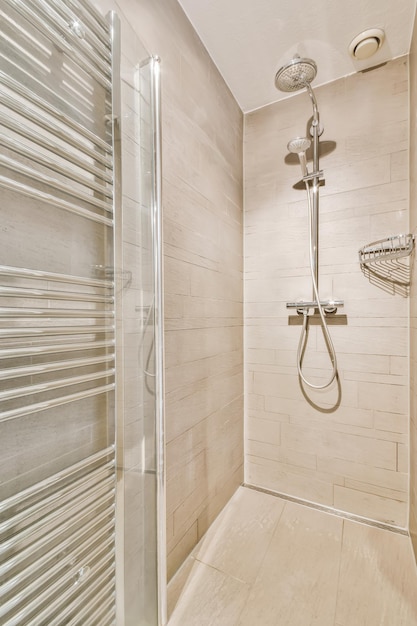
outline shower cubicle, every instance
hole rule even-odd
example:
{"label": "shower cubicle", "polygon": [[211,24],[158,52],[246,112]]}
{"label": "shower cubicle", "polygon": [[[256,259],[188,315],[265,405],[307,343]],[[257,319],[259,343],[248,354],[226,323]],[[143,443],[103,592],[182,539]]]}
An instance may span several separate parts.
{"label": "shower cubicle", "polygon": [[[138,41],[121,54],[121,26],[114,11],[104,17],[85,0],[3,0],[0,10],[0,387],[1,477],[0,490],[0,623],[9,626],[80,624],[152,625],[164,622],[164,536],[157,519],[163,520],[163,423],[161,238],[159,122],[159,58],[150,57]],[[122,41],[132,40],[128,25],[122,24]]]}

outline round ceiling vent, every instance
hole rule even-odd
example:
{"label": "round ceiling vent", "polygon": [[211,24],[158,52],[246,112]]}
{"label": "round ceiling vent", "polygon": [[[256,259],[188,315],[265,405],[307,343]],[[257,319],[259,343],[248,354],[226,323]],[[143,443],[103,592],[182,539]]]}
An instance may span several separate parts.
{"label": "round ceiling vent", "polygon": [[375,54],[382,45],[385,39],[385,33],[382,29],[374,28],[362,32],[352,40],[349,46],[349,52],[354,59],[359,60],[365,60]]}

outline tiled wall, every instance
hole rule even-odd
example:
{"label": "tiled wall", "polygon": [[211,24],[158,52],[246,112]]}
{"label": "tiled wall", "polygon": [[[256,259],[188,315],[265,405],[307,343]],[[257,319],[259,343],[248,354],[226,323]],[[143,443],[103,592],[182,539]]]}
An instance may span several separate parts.
{"label": "tiled wall", "polygon": [[[416,396],[417,392],[417,290],[416,282],[417,278],[417,269],[414,255],[413,272],[413,280],[411,286],[410,315],[410,504],[409,527],[415,554],[417,559],[417,400]],[[416,176],[417,158],[417,82],[416,78],[417,64],[417,28],[415,23],[409,59],[410,65],[409,71],[410,81],[410,231],[417,235],[417,180]]]}
{"label": "tiled wall", "polygon": [[119,6],[149,51],[162,58],[163,212],[165,275],[166,418],[167,519],[168,575],[172,575],[243,480],[242,224],[242,151],[243,115],[176,0],[120,0]]}
{"label": "tiled wall", "polygon": [[[247,115],[245,122],[245,335],[247,395],[246,436],[246,482],[402,527],[407,525],[408,453],[408,301],[398,284],[363,274],[358,262],[358,249],[366,243],[408,230],[408,63],[405,56],[367,73],[353,75],[316,89],[323,127],[321,164],[327,182],[321,189],[320,222],[320,296],[344,299],[344,307],[330,326],[339,364],[339,387],[335,383],[326,391],[301,390],[296,369],[296,354],[301,328],[296,315],[287,313],[285,302],[312,298],[308,264],[307,209],[305,191],[292,188],[300,178],[299,164],[287,157],[287,141],[305,134],[312,107],[305,92]],[[331,368],[319,325],[312,324],[304,366],[306,375],[316,383],[325,382]]]}

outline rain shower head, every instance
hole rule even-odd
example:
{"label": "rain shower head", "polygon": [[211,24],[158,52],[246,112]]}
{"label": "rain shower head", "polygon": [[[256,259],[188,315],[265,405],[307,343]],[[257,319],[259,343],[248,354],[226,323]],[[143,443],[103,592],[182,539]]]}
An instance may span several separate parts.
{"label": "rain shower head", "polygon": [[287,144],[287,148],[289,152],[294,153],[298,155],[303,176],[304,177],[308,175],[306,155],[306,150],[311,146],[311,142],[308,138],[302,137],[296,137]]}
{"label": "rain shower head", "polygon": [[280,91],[287,92],[292,92],[303,88],[310,84],[314,79],[317,73],[317,66],[313,60],[306,58],[300,58],[297,54],[291,61],[279,69],[275,77],[275,85]]}

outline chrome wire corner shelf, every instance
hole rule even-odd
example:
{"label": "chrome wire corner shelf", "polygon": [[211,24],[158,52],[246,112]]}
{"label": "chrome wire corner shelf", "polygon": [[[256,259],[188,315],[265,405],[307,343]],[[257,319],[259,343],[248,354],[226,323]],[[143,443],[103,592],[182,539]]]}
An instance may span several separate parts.
{"label": "chrome wire corner shelf", "polygon": [[392,294],[398,294],[406,298],[409,294],[409,289],[411,274],[411,265],[410,261],[411,255],[414,249],[414,236],[412,233],[395,235],[370,243],[359,250],[359,260],[362,271],[369,281],[385,291]]}
{"label": "chrome wire corner shelf", "polygon": [[409,256],[412,252],[414,247],[414,235],[410,234],[401,234],[388,237],[371,243],[363,247],[359,251],[359,260],[362,265],[369,265],[369,264],[398,259]]}

